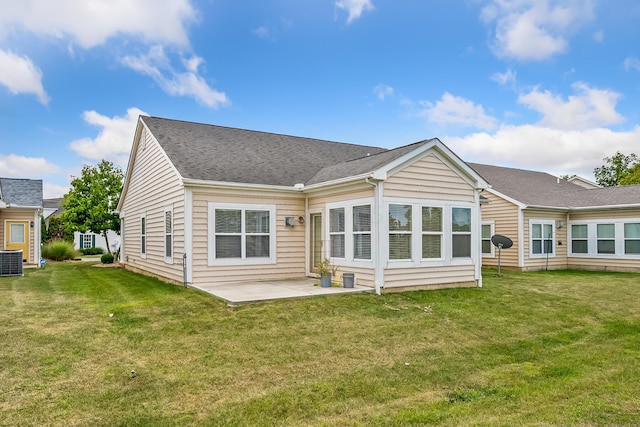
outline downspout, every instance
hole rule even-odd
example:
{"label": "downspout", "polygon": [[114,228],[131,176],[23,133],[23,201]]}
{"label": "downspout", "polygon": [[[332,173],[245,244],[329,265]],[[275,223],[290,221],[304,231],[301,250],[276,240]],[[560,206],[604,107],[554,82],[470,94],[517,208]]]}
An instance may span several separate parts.
{"label": "downspout", "polygon": [[381,293],[381,289],[384,288],[384,273],[382,263],[382,249],[379,243],[381,235],[381,220],[382,194],[382,189],[379,183],[370,181],[370,176],[365,179],[366,183],[374,187],[374,210],[376,217],[375,226],[375,234],[372,238],[372,245],[376,248],[375,252],[374,267],[374,279],[375,293],[380,296]]}
{"label": "downspout", "polygon": [[[483,264],[481,249],[481,237],[479,242],[476,240],[472,246],[474,249],[475,269],[475,273],[478,287],[482,288],[482,262]],[[476,239],[481,236],[482,230],[482,219],[480,203],[480,195],[483,189],[476,189],[475,194],[476,218],[475,222],[478,228],[476,234],[475,232]]]}
{"label": "downspout", "polygon": [[309,195],[305,194],[305,202],[304,215],[306,227],[305,228],[305,272],[307,277],[312,277],[311,267],[310,262],[310,257],[311,233],[310,228],[313,226],[310,224],[309,209],[309,203],[308,196]]}

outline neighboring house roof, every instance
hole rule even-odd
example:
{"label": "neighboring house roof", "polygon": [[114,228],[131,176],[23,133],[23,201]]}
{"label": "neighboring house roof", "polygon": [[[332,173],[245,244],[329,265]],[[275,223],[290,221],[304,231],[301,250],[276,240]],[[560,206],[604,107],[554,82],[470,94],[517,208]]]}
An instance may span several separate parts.
{"label": "neighboring house roof", "polygon": [[[325,167],[334,166],[352,160],[362,158],[389,150],[378,147],[365,146],[233,128],[152,117],[141,116],[141,120],[149,129],[183,178],[197,180],[270,185],[293,186],[300,183],[306,184]],[[322,174],[328,179],[344,176],[346,166]],[[349,172],[348,176],[355,175]]]}
{"label": "neighboring house roof", "polygon": [[602,186],[596,183],[579,176],[576,175],[568,179],[568,181],[585,188],[603,188]]}
{"label": "neighboring house roof", "polygon": [[546,207],[562,209],[573,209],[597,207],[612,207],[636,205],[640,206],[640,185],[623,186],[604,188],[587,188],[559,178],[547,173],[513,168],[471,163],[467,164],[489,182],[492,190],[519,202],[529,207]]}
{"label": "neighboring house roof", "polygon": [[43,199],[43,215],[45,219],[49,218],[52,215],[60,215],[63,210],[64,210],[61,206],[64,198],[51,198],[49,199]]}
{"label": "neighboring house roof", "polygon": [[33,207],[42,207],[43,199],[43,189],[42,180],[21,179],[11,178],[0,178],[0,195],[1,199],[8,207],[12,206]]}

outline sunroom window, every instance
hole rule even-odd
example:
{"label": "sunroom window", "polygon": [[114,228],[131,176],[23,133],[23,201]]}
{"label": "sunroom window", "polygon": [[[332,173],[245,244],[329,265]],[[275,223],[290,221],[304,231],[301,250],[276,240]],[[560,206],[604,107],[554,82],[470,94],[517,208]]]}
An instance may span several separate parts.
{"label": "sunroom window", "polygon": [[443,230],[442,221],[442,207],[436,207],[422,206],[422,258],[442,258],[442,234]]}
{"label": "sunroom window", "polygon": [[353,206],[353,253],[354,259],[360,259],[371,260],[371,206],[369,205]]}
{"label": "sunroom window", "polygon": [[394,260],[404,260],[412,258],[411,248],[412,244],[412,205],[389,204],[389,259]]}
{"label": "sunroom window", "polygon": [[334,209],[330,209],[330,225],[329,229],[330,233],[330,241],[331,257],[340,258],[345,258],[345,208],[336,208]]}
{"label": "sunroom window", "polygon": [[588,254],[588,224],[575,224],[571,226],[571,246],[572,253],[577,254]]}
{"label": "sunroom window", "polygon": [[471,209],[467,208],[454,208],[452,210],[452,255],[454,258],[467,257],[471,257]]}
{"label": "sunroom window", "polygon": [[615,254],[615,224],[597,224],[597,254]]}
{"label": "sunroom window", "polygon": [[624,240],[625,254],[636,255],[640,255],[640,223],[624,223]]}

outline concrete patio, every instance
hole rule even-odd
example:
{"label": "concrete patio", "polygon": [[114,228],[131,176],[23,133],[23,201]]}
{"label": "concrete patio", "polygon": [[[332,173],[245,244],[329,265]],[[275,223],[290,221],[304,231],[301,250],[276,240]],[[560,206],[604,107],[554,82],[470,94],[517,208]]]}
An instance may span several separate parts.
{"label": "concrete patio", "polygon": [[289,298],[309,297],[313,296],[360,292],[374,292],[373,288],[356,285],[354,288],[333,287],[323,288],[318,285],[318,279],[304,277],[304,278],[264,281],[240,282],[213,284],[205,284],[191,285],[191,287],[201,290],[223,300],[230,306],[236,306],[249,303]]}

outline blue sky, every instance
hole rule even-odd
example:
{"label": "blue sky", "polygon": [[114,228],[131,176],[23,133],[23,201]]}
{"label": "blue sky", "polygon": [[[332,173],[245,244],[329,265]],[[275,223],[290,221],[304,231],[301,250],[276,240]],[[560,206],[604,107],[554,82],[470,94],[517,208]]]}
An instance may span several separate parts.
{"label": "blue sky", "polygon": [[44,179],[46,197],[59,197],[68,190],[70,177],[79,175],[83,164],[95,164],[105,157],[125,169],[139,114],[391,148],[437,136],[464,160],[594,178],[592,170],[617,151],[640,154],[640,4],[637,0],[253,0],[62,0],[0,0],[0,176]]}

